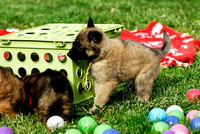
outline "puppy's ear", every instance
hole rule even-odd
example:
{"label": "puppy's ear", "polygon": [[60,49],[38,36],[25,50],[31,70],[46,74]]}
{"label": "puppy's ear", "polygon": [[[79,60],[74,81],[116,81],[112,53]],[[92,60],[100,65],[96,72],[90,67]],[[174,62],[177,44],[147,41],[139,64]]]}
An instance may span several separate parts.
{"label": "puppy's ear", "polygon": [[88,29],[90,27],[95,27],[93,21],[91,17],[89,17],[89,20],[87,25]]}
{"label": "puppy's ear", "polygon": [[100,32],[96,31],[90,31],[88,34],[88,38],[89,42],[95,41],[93,42],[97,43],[100,43],[102,39],[102,34]]}

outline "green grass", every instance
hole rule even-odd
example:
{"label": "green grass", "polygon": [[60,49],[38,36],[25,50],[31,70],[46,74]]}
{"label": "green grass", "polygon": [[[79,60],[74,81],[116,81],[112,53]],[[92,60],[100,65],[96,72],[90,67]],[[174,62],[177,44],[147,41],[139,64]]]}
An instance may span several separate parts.
{"label": "green grass", "polygon": [[[86,23],[90,15],[96,23],[108,24],[117,23],[123,24],[125,28],[131,30],[145,28],[153,19],[168,26],[176,30],[176,31],[188,33],[195,38],[200,38],[200,13],[199,9],[200,1],[194,0],[115,0],[80,0],[13,0],[0,0],[0,29],[13,28],[24,29],[50,23]],[[105,109],[96,114],[90,115],[96,120],[98,124],[105,123],[117,130],[122,134],[149,134],[152,124],[148,119],[148,114],[151,109],[155,107],[159,107],[165,109],[171,105],[177,104],[183,108],[185,114],[194,109],[200,110],[200,104],[195,104],[187,100],[185,95],[188,89],[195,88],[200,89],[200,56],[197,56],[193,64],[187,68],[181,67],[173,67],[161,70],[161,71],[158,77],[155,81],[153,93],[151,100],[147,103],[138,102],[133,90],[128,90],[126,89],[116,94],[113,94]],[[54,133],[63,133],[70,128],[77,128],[77,123],[81,116],[89,115],[85,111],[92,107],[93,100],[89,100],[89,105],[75,105],[73,120],[65,122],[65,127],[61,129],[50,132],[47,128],[39,123],[37,119],[37,115],[30,115],[28,116],[22,115],[15,119],[4,117],[0,118],[0,126],[7,126],[12,128],[14,132],[18,134],[29,133],[35,134]],[[196,133],[191,131],[188,122],[181,122],[188,127],[190,133]],[[166,17],[160,17],[164,15]]]}

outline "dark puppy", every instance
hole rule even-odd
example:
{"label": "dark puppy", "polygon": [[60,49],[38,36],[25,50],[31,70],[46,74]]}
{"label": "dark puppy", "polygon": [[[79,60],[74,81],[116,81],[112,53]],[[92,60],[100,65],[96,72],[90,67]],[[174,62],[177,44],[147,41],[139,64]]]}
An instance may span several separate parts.
{"label": "dark puppy", "polygon": [[151,95],[153,83],[157,76],[160,70],[160,60],[167,54],[170,49],[171,43],[167,34],[164,30],[163,35],[164,44],[162,48],[158,49],[152,49],[138,42],[129,40],[111,39],[104,33],[94,26],[92,19],[90,17],[87,28],[81,31],[78,35],[73,43],[73,48],[69,51],[68,56],[73,60],[89,60],[92,64],[90,72],[94,80],[94,87],[95,93],[94,104],[91,110],[92,113],[97,109],[96,104],[102,108],[109,99],[110,95],[115,88],[118,83],[123,82],[127,82],[131,80],[135,80],[135,87],[136,85],[138,99],[141,101],[148,101]]}
{"label": "dark puppy", "polygon": [[26,94],[24,89],[24,85],[22,81],[13,75],[9,69],[7,68],[0,67],[0,113],[3,114],[10,115],[13,117],[15,117],[19,112],[20,108],[23,104],[24,103],[26,98]]}
{"label": "dark puppy", "polygon": [[71,87],[67,78],[67,74],[64,72],[52,71],[54,70],[47,69],[46,71],[42,73],[38,73],[27,76],[22,79],[23,80],[25,84],[25,89],[28,97],[32,98],[31,99],[30,109],[34,111],[37,111],[39,120],[44,124],[45,124],[47,120],[50,116],[57,115],[62,115],[65,120],[69,118],[72,114],[73,102],[73,92]]}

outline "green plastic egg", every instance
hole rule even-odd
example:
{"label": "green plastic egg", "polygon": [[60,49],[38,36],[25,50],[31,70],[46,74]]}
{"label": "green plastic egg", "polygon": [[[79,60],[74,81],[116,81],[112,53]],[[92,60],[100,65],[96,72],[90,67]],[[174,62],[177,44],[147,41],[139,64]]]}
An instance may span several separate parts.
{"label": "green plastic egg", "polygon": [[200,111],[198,111],[195,116],[195,117],[199,117],[200,115]]}
{"label": "green plastic egg", "polygon": [[84,116],[86,117],[82,117],[78,122],[78,129],[83,133],[89,133],[93,132],[97,125],[96,121],[91,117],[89,116]]}
{"label": "green plastic egg", "polygon": [[163,122],[157,122],[152,126],[151,131],[151,133],[154,133],[152,134],[160,132],[161,133],[165,131],[170,129],[170,127],[167,123]]}
{"label": "green plastic egg", "polygon": [[167,115],[167,116],[172,115],[176,116],[177,117],[182,121],[186,120],[185,119],[185,116],[184,115],[181,111],[177,110],[174,110],[170,111]]}
{"label": "green plastic egg", "polygon": [[79,130],[75,129],[70,129],[66,131],[65,134],[82,134]]}
{"label": "green plastic egg", "polygon": [[94,131],[94,134],[103,134],[104,131],[108,129],[112,129],[111,128],[109,125],[105,124],[100,124],[102,125],[98,125]]}

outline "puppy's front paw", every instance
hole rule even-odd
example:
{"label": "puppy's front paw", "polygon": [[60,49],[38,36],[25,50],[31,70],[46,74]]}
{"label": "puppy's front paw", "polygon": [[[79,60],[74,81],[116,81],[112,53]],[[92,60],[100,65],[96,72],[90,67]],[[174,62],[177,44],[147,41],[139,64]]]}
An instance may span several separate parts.
{"label": "puppy's front paw", "polygon": [[137,93],[138,101],[144,102],[148,102],[150,98],[151,94],[150,90],[141,90],[143,91],[138,91]]}
{"label": "puppy's front paw", "polygon": [[151,96],[141,96],[143,97],[139,96],[138,97],[138,101],[145,102],[149,101],[150,97]]}
{"label": "puppy's front paw", "polygon": [[90,111],[86,113],[90,114],[94,114],[94,112],[90,110]]}
{"label": "puppy's front paw", "polygon": [[16,112],[12,112],[11,115],[12,119],[13,118],[19,117],[19,114]]}
{"label": "puppy's front paw", "polygon": [[38,117],[40,121],[43,125],[45,125],[48,119],[48,117],[44,115],[39,115],[39,117]]}
{"label": "puppy's front paw", "polygon": [[93,106],[88,113],[90,114],[94,114],[97,109],[97,107],[95,106]]}

